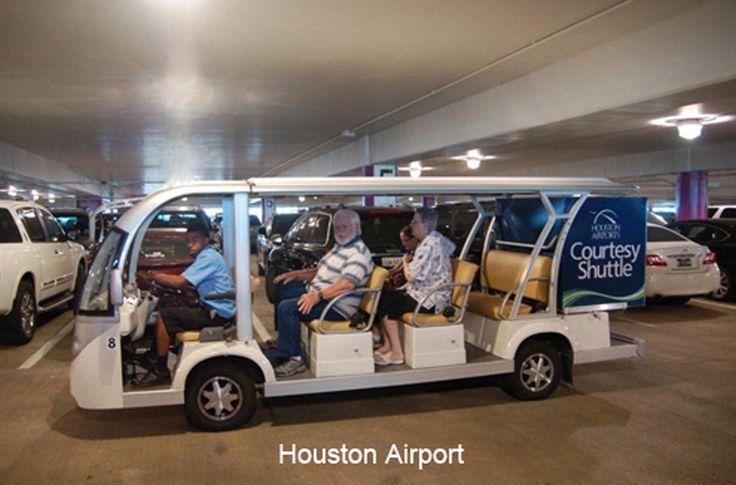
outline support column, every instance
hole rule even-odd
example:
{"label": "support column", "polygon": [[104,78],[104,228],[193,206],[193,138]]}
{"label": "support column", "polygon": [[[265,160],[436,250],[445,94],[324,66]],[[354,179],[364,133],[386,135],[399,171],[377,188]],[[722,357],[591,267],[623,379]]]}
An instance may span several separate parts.
{"label": "support column", "polygon": [[[363,198],[363,205],[366,207],[371,207],[375,205],[375,195],[365,195]],[[368,165],[363,167],[363,175],[367,177],[374,177],[374,165]]]}
{"label": "support column", "polygon": [[422,198],[422,206],[426,208],[433,208],[436,204],[436,202],[435,197],[430,196],[426,196]]}
{"label": "support column", "polygon": [[708,194],[708,171],[690,171],[688,172],[681,172],[677,175],[676,198],[677,221],[693,219],[702,219],[707,218]]}

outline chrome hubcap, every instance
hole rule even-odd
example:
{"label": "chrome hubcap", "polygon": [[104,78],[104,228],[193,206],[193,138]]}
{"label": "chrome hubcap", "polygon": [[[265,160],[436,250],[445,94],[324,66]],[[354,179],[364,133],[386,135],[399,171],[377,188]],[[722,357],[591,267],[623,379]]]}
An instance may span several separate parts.
{"label": "chrome hubcap", "polygon": [[225,376],[215,376],[206,381],[200,388],[198,404],[200,412],[209,418],[218,421],[227,420],[239,411],[243,404],[243,394],[239,385],[233,380]]}
{"label": "chrome hubcap", "polygon": [[718,288],[712,293],[715,298],[724,298],[728,291],[728,278],[725,272],[721,269],[720,278],[720,284]]}
{"label": "chrome hubcap", "polygon": [[21,325],[23,332],[28,335],[32,330],[35,324],[35,311],[32,296],[28,293],[24,293],[21,297],[20,309]]}
{"label": "chrome hubcap", "polygon": [[554,368],[548,356],[542,353],[537,353],[526,358],[522,363],[520,372],[522,385],[528,390],[532,392],[540,392],[550,385],[554,376]]}

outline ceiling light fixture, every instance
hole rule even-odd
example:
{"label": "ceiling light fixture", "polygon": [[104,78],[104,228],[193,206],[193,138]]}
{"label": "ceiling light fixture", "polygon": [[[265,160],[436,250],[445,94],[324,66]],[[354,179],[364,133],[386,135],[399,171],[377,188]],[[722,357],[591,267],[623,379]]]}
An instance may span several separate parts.
{"label": "ceiling light fixture", "polygon": [[299,196],[299,199],[298,197],[299,202],[304,202],[306,200],[305,196]]}
{"label": "ceiling light fixture", "polygon": [[734,116],[730,115],[726,115],[688,113],[684,114],[651,120],[650,123],[657,126],[676,127],[678,131],[678,135],[683,138],[688,140],[692,140],[699,137],[702,133],[704,125],[715,124],[734,120]]}
{"label": "ceiling light fixture", "polygon": [[420,160],[410,162],[409,167],[399,167],[398,170],[401,171],[408,171],[412,178],[417,178],[421,176],[422,172],[432,170],[434,169],[431,167],[423,167]]}
{"label": "ceiling light fixture", "polygon": [[490,155],[484,155],[477,149],[471,149],[465,155],[452,157],[452,159],[457,160],[462,160],[466,161],[467,167],[472,170],[478,169],[480,166],[480,162],[484,160],[494,159],[497,157]]}
{"label": "ceiling light fixture", "polygon": [[11,197],[16,197],[17,195],[17,190],[13,185],[9,185],[8,190],[8,195]]}

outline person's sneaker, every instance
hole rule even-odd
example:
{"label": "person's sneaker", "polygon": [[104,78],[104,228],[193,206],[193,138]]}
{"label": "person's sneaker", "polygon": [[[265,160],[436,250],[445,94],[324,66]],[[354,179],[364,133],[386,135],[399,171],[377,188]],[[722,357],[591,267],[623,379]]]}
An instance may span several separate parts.
{"label": "person's sneaker", "polygon": [[131,381],[131,384],[135,387],[144,387],[167,384],[171,383],[171,375],[168,369],[164,370],[154,367],[141,376],[138,376]]}
{"label": "person's sneaker", "polygon": [[276,376],[281,377],[286,377],[290,376],[306,371],[306,366],[302,358],[303,357],[291,357],[288,361],[276,368],[275,371]]}

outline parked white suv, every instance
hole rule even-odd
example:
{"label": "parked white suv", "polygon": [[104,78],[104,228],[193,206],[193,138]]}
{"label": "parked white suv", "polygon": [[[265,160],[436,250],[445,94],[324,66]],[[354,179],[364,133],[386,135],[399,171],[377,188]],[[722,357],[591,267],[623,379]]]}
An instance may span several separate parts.
{"label": "parked white suv", "polygon": [[725,218],[736,218],[736,205],[713,205],[708,207],[708,218],[716,219]]}
{"label": "parked white suv", "polygon": [[37,315],[68,303],[74,304],[75,297],[86,272],[83,246],[67,240],[65,233],[51,213],[40,205],[26,201],[0,200],[0,336],[6,343],[21,344],[31,341],[35,330]]}

